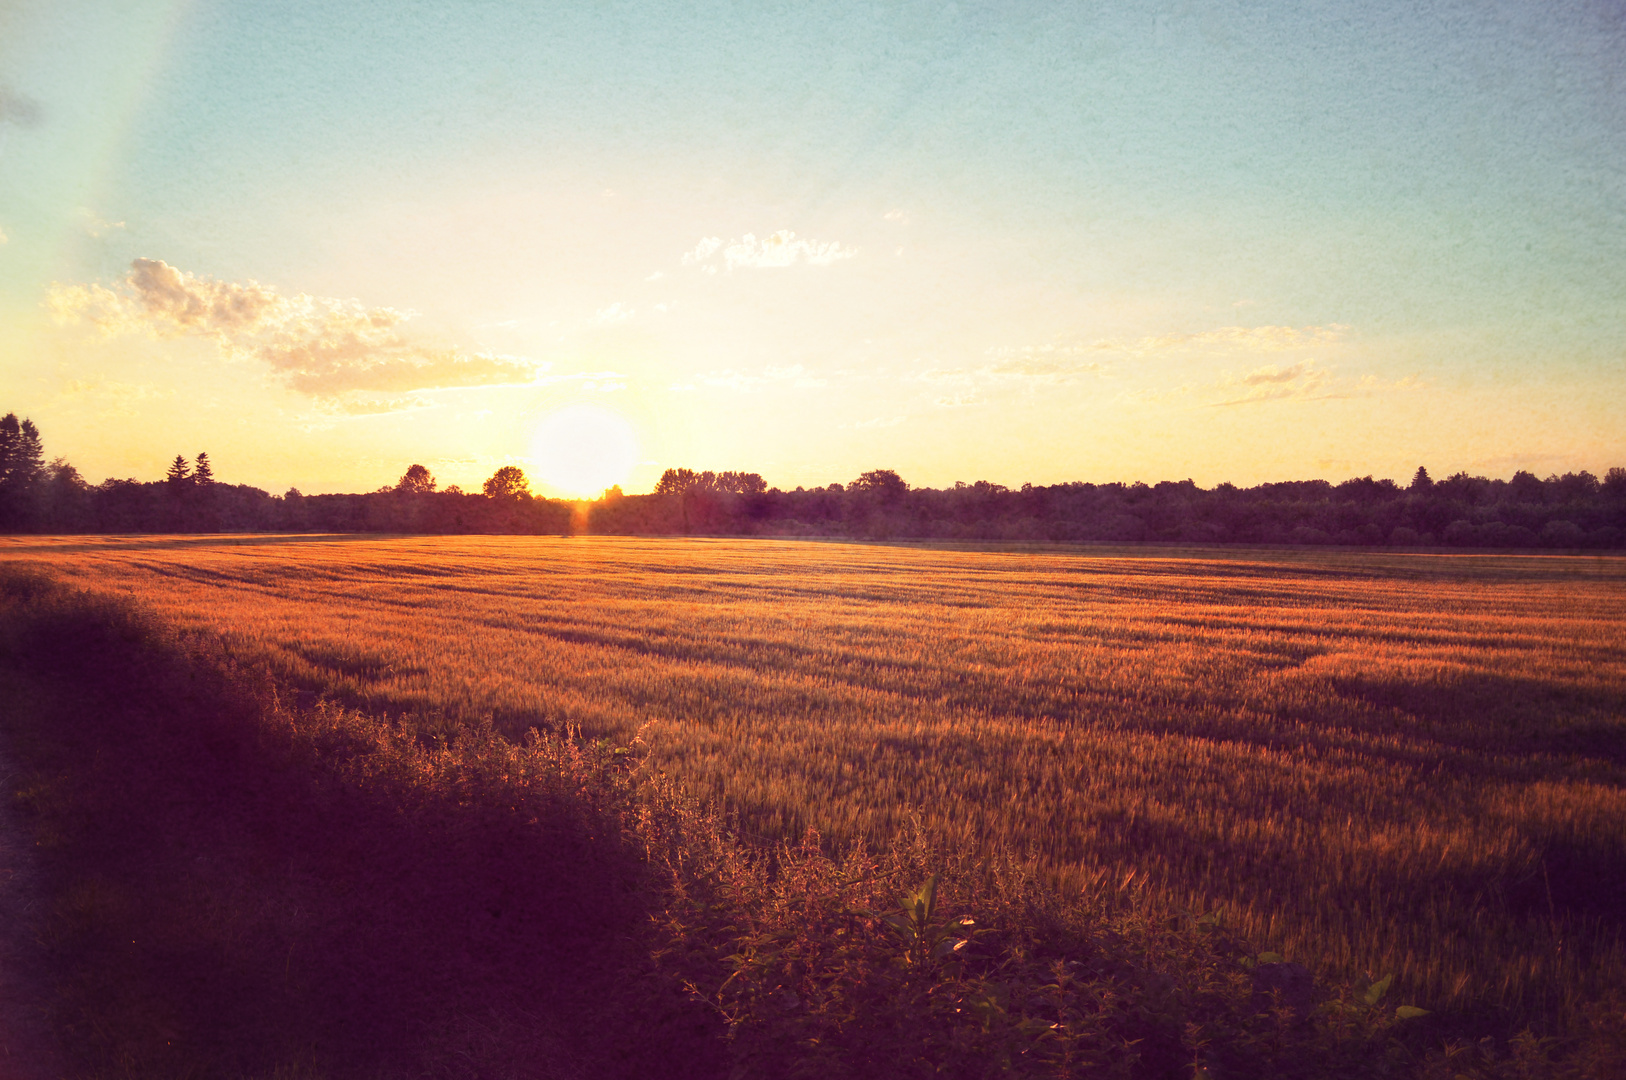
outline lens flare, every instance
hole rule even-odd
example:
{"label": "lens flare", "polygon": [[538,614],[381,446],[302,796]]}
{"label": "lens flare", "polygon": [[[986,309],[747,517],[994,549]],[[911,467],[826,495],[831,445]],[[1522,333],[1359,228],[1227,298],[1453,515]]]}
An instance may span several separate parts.
{"label": "lens flare", "polygon": [[543,417],[536,426],[531,445],[531,460],[536,477],[562,495],[577,497],[596,497],[607,488],[624,482],[637,462],[639,449],[636,431],[626,419],[616,413],[595,406],[578,404],[565,407]]}

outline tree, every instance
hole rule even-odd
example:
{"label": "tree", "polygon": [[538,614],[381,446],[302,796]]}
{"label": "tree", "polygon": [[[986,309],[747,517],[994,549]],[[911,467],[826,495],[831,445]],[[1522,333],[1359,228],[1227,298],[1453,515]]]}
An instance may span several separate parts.
{"label": "tree", "polygon": [[403,475],[394,490],[399,492],[416,495],[427,494],[436,490],[437,481],[427,468],[419,464],[413,464]]}
{"label": "tree", "polygon": [[909,490],[909,485],[894,470],[873,470],[864,473],[848,487],[850,491],[874,495],[886,502],[891,502],[901,498]]}
{"label": "tree", "polygon": [[30,487],[41,477],[44,467],[43,448],[38,430],[31,420],[25,419],[19,421],[15,414],[9,413],[0,420],[0,485],[15,491]]}
{"label": "tree", "polygon": [[667,468],[654,488],[654,494],[661,495],[678,495],[682,494],[698,482],[699,477],[694,471],[684,468]]}
{"label": "tree", "polygon": [[166,481],[172,490],[177,490],[191,483],[191,468],[184,456],[178,454],[167,470]]}
{"label": "tree", "polygon": [[213,483],[212,467],[205,452],[201,452],[197,455],[195,468],[193,472],[193,479],[194,483],[201,486]]}
{"label": "tree", "polygon": [[509,465],[500,468],[483,484],[483,491],[486,497],[516,499],[530,496],[528,482],[522,470],[516,466]]}
{"label": "tree", "polygon": [[1411,482],[1409,490],[1416,492],[1426,491],[1433,486],[1433,482],[1425,467],[1419,466]]}

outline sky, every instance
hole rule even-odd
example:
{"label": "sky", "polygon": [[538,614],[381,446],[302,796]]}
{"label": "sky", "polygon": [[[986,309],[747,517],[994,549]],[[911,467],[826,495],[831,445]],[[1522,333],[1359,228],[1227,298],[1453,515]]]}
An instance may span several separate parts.
{"label": "sky", "polygon": [[376,489],[418,462],[466,489],[513,463],[551,496],[649,490],[665,467],[751,471],[788,490],[889,467],[917,486],[1194,479],[1200,485],[1371,475],[1559,473],[1626,465],[1626,3],[1249,4],[281,3],[0,1],[0,408],[35,420],[47,446],[87,476],[157,479],[173,456],[207,451],[219,480],[308,493]]}

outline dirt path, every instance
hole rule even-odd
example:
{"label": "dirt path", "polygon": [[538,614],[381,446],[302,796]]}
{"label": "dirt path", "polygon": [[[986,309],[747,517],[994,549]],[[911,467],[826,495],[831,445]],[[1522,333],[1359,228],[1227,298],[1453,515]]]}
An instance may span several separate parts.
{"label": "dirt path", "polygon": [[37,936],[36,926],[42,901],[30,841],[17,812],[14,794],[20,775],[0,745],[0,1078],[7,1080],[53,1080],[63,1075],[47,1020],[48,994],[44,968],[44,950]]}

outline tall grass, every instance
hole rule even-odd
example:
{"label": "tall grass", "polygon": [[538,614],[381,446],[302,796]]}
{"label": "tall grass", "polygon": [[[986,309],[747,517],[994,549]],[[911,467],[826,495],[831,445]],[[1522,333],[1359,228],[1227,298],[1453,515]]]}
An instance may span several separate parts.
{"label": "tall grass", "polygon": [[1344,983],[1396,971],[1394,993],[1471,1024],[1558,1031],[1626,985],[1620,898],[1626,883],[1626,559],[1386,555],[1253,551],[983,551],[766,542],[478,538],[330,540],[327,539],[13,541],[0,550],[91,588],[132,596],[175,624],[206,629],[305,694],[410,719],[418,731],[448,733],[485,716],[514,738],[533,726],[625,742],[643,730],[652,764],[728,810],[745,833],[771,841],[816,829],[828,845],[887,844],[914,820],[947,849],[1029,861],[1050,888],[1078,896],[1131,879],[1161,911],[1220,909],[1234,930]]}

